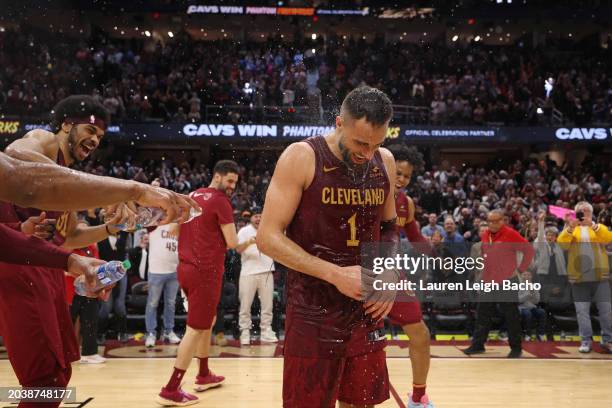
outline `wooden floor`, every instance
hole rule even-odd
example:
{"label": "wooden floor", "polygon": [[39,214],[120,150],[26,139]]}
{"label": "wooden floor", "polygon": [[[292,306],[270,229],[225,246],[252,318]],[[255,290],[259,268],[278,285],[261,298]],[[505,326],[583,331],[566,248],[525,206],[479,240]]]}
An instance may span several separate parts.
{"label": "wooden floor", "polygon": [[[433,359],[428,391],[437,408],[513,408],[612,407],[612,396],[611,385],[612,363],[604,360],[552,360],[530,359],[457,359]],[[86,365],[74,364],[71,385],[76,387],[77,400],[84,402],[80,407],[136,408],[157,406],[153,400],[170,373],[174,360],[169,358],[122,358],[115,358],[102,365]],[[276,358],[219,358],[211,359],[211,367],[215,372],[227,376],[226,385],[200,394],[200,403],[194,407],[209,408],[260,408],[281,407],[281,387],[282,359]],[[409,359],[389,357],[388,362],[391,384],[401,398],[400,402],[393,397],[378,407],[403,407],[411,382]],[[0,361],[0,386],[16,386],[17,382],[8,361]],[[197,365],[195,359],[186,376],[185,390],[189,390]],[[79,404],[63,404],[62,408],[79,407]],[[0,403],[1,408],[15,406],[7,403]]]}

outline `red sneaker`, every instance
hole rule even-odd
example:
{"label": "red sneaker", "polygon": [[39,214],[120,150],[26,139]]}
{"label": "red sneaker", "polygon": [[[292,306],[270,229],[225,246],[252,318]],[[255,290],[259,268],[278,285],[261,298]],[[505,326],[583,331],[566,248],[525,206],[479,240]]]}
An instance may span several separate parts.
{"label": "red sneaker", "polygon": [[218,387],[224,383],[225,377],[221,376],[214,375],[210,369],[208,375],[204,376],[197,376],[196,379],[194,389],[197,392],[201,392],[211,388]]}
{"label": "red sneaker", "polygon": [[169,391],[164,387],[163,387],[157,398],[156,402],[163,406],[177,406],[181,407],[196,404],[200,401],[197,396],[190,394],[184,391],[180,388],[174,391]]}

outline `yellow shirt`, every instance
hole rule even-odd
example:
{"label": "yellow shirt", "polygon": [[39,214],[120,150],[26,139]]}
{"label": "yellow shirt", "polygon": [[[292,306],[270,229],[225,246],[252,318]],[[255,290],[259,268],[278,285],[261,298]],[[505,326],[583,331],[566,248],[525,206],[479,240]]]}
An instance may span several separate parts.
{"label": "yellow shirt", "polygon": [[594,270],[595,280],[599,281],[608,279],[610,274],[608,257],[605,246],[612,241],[612,234],[605,225],[600,224],[596,224],[592,227],[577,227],[570,233],[566,227],[558,236],[557,241],[562,248],[568,251],[568,275],[570,282],[581,282],[585,281],[585,269],[589,267],[585,262],[588,260],[593,263],[593,268],[588,270]]}

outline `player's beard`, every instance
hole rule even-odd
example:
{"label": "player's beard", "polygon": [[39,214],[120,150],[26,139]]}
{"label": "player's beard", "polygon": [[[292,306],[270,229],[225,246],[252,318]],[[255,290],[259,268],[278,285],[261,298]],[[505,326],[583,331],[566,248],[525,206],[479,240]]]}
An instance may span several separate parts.
{"label": "player's beard", "polygon": [[76,126],[72,126],[72,127],[68,135],[68,144],[69,148],[70,160],[72,162],[77,161],[75,151],[78,147],[77,138]]}
{"label": "player's beard", "polygon": [[225,194],[229,197],[232,197],[234,190],[225,186],[223,182],[221,182],[218,187],[217,189]]}
{"label": "player's beard", "polygon": [[342,161],[350,168],[356,169],[361,168],[368,163],[366,160],[366,162],[362,164],[358,164],[354,162],[351,158],[351,153],[347,147],[345,146],[343,142],[344,136],[342,136],[339,141],[339,142],[338,146],[342,157]]}

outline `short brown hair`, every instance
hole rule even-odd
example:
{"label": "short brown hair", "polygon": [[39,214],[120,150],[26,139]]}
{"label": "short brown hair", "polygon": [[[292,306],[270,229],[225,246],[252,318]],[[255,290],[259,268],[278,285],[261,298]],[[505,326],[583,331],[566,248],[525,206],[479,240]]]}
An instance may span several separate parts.
{"label": "short brown hair", "polygon": [[215,165],[213,170],[213,174],[219,174],[222,176],[228,175],[226,174],[231,173],[239,174],[239,167],[237,163],[231,160],[219,160]]}

